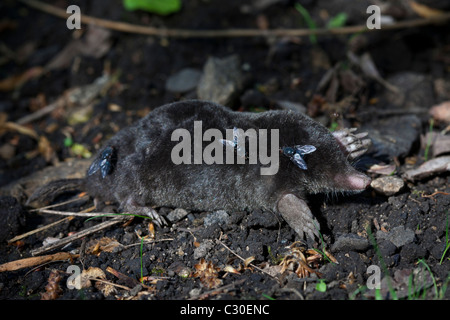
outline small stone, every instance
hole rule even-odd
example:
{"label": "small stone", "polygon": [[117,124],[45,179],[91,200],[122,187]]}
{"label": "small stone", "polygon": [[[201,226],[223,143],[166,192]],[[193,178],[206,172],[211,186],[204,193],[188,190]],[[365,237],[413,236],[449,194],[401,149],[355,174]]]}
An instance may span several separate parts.
{"label": "small stone", "polygon": [[404,182],[401,178],[394,176],[385,176],[373,180],[371,183],[371,187],[381,194],[388,196],[391,196],[399,192],[404,186]]}
{"label": "small stone", "polygon": [[377,239],[383,239],[388,240],[394,244],[397,248],[401,247],[405,245],[413,242],[415,238],[415,234],[413,230],[406,228],[403,226],[399,226],[394,228],[388,232],[378,231],[377,234]]}
{"label": "small stone", "polygon": [[241,71],[240,60],[236,54],[222,59],[213,57],[209,58],[204,67],[202,76],[197,87],[197,95],[199,99],[211,101],[219,104],[226,105],[230,104],[238,95],[242,89],[243,83],[243,76]]}
{"label": "small stone", "polygon": [[200,294],[202,290],[202,288],[195,288],[189,291],[189,295],[191,298],[198,297]]}
{"label": "small stone", "polygon": [[177,208],[168,213],[167,218],[169,221],[173,223],[179,221],[188,215],[188,213],[185,209],[179,208]]}
{"label": "small stone", "polygon": [[339,236],[336,241],[332,246],[331,249],[333,252],[344,251],[366,251],[369,247],[370,245],[367,239],[361,237],[355,234],[345,234],[340,236]]}
{"label": "small stone", "polygon": [[199,82],[202,75],[202,72],[196,69],[190,68],[185,68],[174,74],[169,77],[166,82],[166,90],[177,93],[183,93],[188,92],[195,89]]}
{"label": "small stone", "polygon": [[199,259],[205,257],[208,252],[213,248],[214,244],[211,240],[206,240],[202,242],[201,242],[199,246],[198,247],[194,249],[194,259]]}
{"label": "small stone", "polygon": [[211,213],[207,215],[204,219],[204,224],[207,228],[209,226],[218,224],[219,225],[224,224],[228,224],[230,220],[230,217],[226,211],[222,210],[218,210]]}

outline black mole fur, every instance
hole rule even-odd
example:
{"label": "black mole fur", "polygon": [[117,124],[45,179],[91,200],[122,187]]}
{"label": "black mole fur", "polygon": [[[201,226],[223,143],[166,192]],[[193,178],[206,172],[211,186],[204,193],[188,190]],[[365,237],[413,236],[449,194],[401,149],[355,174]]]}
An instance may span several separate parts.
{"label": "black mole fur", "polygon": [[[290,111],[269,111],[260,113],[236,112],[211,102],[192,100],[168,104],[157,108],[133,125],[122,130],[109,140],[99,152],[97,158],[101,155],[102,150],[109,146],[115,148],[117,160],[112,172],[103,179],[99,173],[86,177],[85,186],[89,194],[106,201],[118,201],[123,207],[129,199],[141,206],[158,206],[178,207],[199,211],[209,211],[219,209],[230,210],[249,210],[261,208],[277,211],[277,202],[285,194],[293,194],[303,200],[307,194],[334,191],[344,191],[348,189],[333,180],[336,173],[349,174],[355,172],[346,159],[337,142],[328,129],[303,114]],[[272,176],[260,175],[260,165],[218,164],[185,164],[175,165],[171,159],[171,151],[178,141],[171,141],[172,132],[178,128],[184,128],[190,131],[193,139],[194,121],[201,120],[203,132],[210,128],[221,129],[225,138],[225,130],[235,127],[243,129],[279,129],[280,147],[296,145],[313,145],[318,149],[304,158],[309,170],[302,170],[295,166],[286,156],[280,155],[279,172]],[[204,146],[210,143],[204,141]]]}

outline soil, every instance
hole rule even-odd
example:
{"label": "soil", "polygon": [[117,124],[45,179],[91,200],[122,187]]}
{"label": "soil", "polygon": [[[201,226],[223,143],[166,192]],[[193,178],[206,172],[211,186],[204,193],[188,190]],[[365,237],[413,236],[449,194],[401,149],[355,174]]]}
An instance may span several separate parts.
{"label": "soil", "polygon": [[[0,111],[11,124],[55,101],[71,88],[91,84],[105,72],[119,72],[117,81],[94,100],[89,118],[75,123],[71,122],[71,108],[66,105],[23,126],[37,133],[38,138],[24,131],[3,126],[0,135],[0,181],[4,195],[0,199],[0,264],[30,257],[32,251],[42,247],[44,240],[59,239],[110,219],[105,217],[89,220],[78,216],[9,244],[11,238],[65,218],[58,215],[33,211],[25,202],[33,189],[51,179],[57,165],[71,163],[72,172],[63,171],[58,178],[82,177],[89,162],[74,154],[73,144],[77,144],[94,154],[110,136],[158,106],[169,102],[196,97],[196,90],[178,94],[165,89],[166,79],[184,68],[202,69],[208,58],[238,55],[244,67],[244,86],[229,106],[234,109],[256,111],[279,108],[277,101],[284,100],[303,105],[309,115],[328,126],[376,127],[384,120],[412,114],[418,120],[417,135],[406,137],[406,151],[379,156],[372,151],[357,165],[367,172],[367,164],[381,163],[396,164],[396,177],[425,161],[425,151],[419,139],[429,131],[429,108],[448,99],[448,91],[439,91],[437,84],[450,85],[450,36],[448,24],[372,32],[358,35],[321,36],[314,45],[308,37],[268,38],[264,37],[204,38],[166,38],[113,31],[107,52],[100,56],[77,54],[69,63],[0,93]],[[313,213],[320,222],[322,239],[303,243],[286,223],[272,213],[263,211],[218,213],[190,212],[168,227],[151,229],[149,221],[137,216],[40,255],[66,251],[81,256],[0,273],[0,300],[39,300],[48,292],[52,298],[67,300],[141,299],[164,300],[273,300],[416,299],[450,299],[450,250],[446,251],[449,234],[450,176],[446,173],[437,173],[418,181],[405,181],[405,186],[393,195],[380,194],[370,187],[364,193],[349,195],[314,195],[309,200]],[[294,6],[295,1],[279,1],[273,5],[245,12],[241,1],[183,1],[182,11],[166,16],[159,16],[141,11],[126,12],[120,1],[108,1],[108,6],[89,1],[72,1],[87,15],[162,28],[191,29],[262,28],[266,21],[270,28],[307,28],[305,21]],[[81,32],[66,29],[65,20],[33,9],[15,1],[2,1],[1,36],[3,44],[1,78],[6,79],[47,63]],[[404,101],[397,103],[386,86],[349,64],[347,53],[351,49],[355,54],[370,53],[381,77],[393,81],[403,93],[411,82],[394,81],[396,77],[419,73],[430,87],[426,92],[423,85],[411,90],[416,96],[403,96]],[[353,1],[302,1],[319,27],[341,11],[349,14],[348,24],[365,24],[367,6],[353,7]],[[98,281],[79,289],[71,289],[65,284],[72,274],[67,268],[72,265],[101,272],[103,278],[114,285],[108,289]],[[317,90],[324,73],[338,64],[354,78],[335,77],[340,89]],[[88,199],[53,208],[60,211],[77,212],[93,206],[93,199]],[[115,204],[99,204],[96,211],[105,212],[115,209]],[[445,122],[435,121],[432,130],[439,133],[446,128]],[[398,20],[417,18],[414,12],[398,16]],[[381,290],[370,289],[375,278],[381,281]],[[60,8],[67,8],[67,1],[49,1]],[[157,208],[160,214],[166,216],[175,208]],[[66,194],[52,203],[70,200],[74,194]],[[307,267],[300,259],[301,254],[309,258]],[[396,140],[395,129],[388,138]],[[406,105],[415,99],[421,103]],[[375,179],[379,174],[366,173]]]}

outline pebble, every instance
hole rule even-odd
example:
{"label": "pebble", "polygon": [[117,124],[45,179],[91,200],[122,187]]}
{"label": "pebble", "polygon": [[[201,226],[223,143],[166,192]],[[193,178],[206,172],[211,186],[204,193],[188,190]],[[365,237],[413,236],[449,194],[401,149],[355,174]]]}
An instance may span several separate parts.
{"label": "pebble", "polygon": [[343,234],[337,238],[336,242],[331,246],[331,250],[334,252],[343,251],[366,251],[369,247],[370,245],[368,240],[355,234]]}
{"label": "pebble", "polygon": [[166,82],[165,88],[169,91],[177,93],[183,93],[188,92],[195,89],[199,82],[202,75],[202,72],[196,69],[190,68],[185,68],[174,74],[169,77]]}
{"label": "pebble", "polygon": [[189,214],[185,209],[180,208],[176,208],[169,213],[167,214],[167,218],[170,222],[175,223],[173,222],[179,221],[185,217]]}
{"label": "pebble", "polygon": [[202,76],[197,87],[197,95],[198,99],[212,101],[224,105],[228,105],[238,96],[243,84],[243,76],[241,71],[240,60],[236,54],[222,59],[214,57],[210,57],[204,66]]}
{"label": "pebble", "polygon": [[387,196],[391,196],[399,192],[404,186],[404,182],[401,178],[394,176],[383,176],[385,177],[381,177],[374,179],[371,183],[371,187],[376,191],[381,194]]}
{"label": "pebble", "polygon": [[207,215],[204,219],[204,223],[205,227],[207,227],[213,225],[217,225],[228,224],[230,221],[230,217],[226,211],[222,210],[218,210],[211,213]]}
{"label": "pebble", "polygon": [[413,230],[406,228],[403,226],[399,226],[392,229],[388,232],[387,233],[383,231],[377,231],[377,239],[383,239],[388,240],[394,244],[397,248],[401,247],[405,245],[413,242],[415,238],[415,234]]}
{"label": "pebble", "polygon": [[193,256],[195,260],[205,257],[208,252],[213,248],[214,244],[211,240],[206,240],[202,242],[201,242],[199,246],[196,248],[194,250]]}

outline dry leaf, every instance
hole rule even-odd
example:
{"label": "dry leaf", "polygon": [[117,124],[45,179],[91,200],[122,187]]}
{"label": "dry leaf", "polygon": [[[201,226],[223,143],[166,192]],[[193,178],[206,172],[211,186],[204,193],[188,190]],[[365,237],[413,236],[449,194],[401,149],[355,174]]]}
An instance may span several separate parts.
{"label": "dry leaf", "polygon": [[107,296],[116,292],[116,290],[113,285],[99,281],[94,280],[105,280],[106,276],[104,272],[99,268],[95,267],[91,267],[86,270],[83,270],[81,274],[80,274],[74,278],[69,278],[68,285],[71,285],[75,288],[79,290],[83,288],[87,288],[91,286],[93,281],[95,281],[95,287],[99,290],[106,296]]}
{"label": "dry leaf", "polygon": [[240,273],[237,269],[230,265],[226,265],[223,269],[224,272],[232,273],[236,274],[240,274]]}
{"label": "dry leaf", "polygon": [[52,270],[49,276],[48,283],[45,288],[46,292],[42,294],[41,295],[41,300],[54,300],[58,298],[62,293],[62,290],[59,284],[61,280],[61,276],[58,270]]}
{"label": "dry leaf", "polygon": [[117,292],[116,288],[111,284],[99,281],[98,281],[95,283],[95,287],[102,292],[104,296],[108,296]]}
{"label": "dry leaf", "polygon": [[[280,273],[282,274],[288,270],[295,273],[298,277],[302,278],[307,277],[312,273],[314,273],[320,277],[321,273],[317,272],[308,265],[308,259],[318,267],[318,262],[323,258],[316,251],[312,249],[306,250],[303,247],[299,246],[299,242],[295,242],[286,248],[289,250],[287,255],[283,259],[280,264],[281,268]],[[308,258],[305,256],[305,252],[308,256]]]}
{"label": "dry leaf", "polygon": [[421,147],[422,149],[426,149],[427,147],[431,148],[432,154],[433,158],[434,157],[444,154],[450,153],[450,135],[445,135],[441,133],[433,132],[427,132],[426,136],[421,135]]}
{"label": "dry leaf", "polygon": [[323,248],[323,252],[333,263],[338,264],[340,263],[337,260],[327,249]]}
{"label": "dry leaf", "polygon": [[20,134],[27,135],[34,139],[38,140],[39,138],[38,134],[34,131],[34,130],[14,122],[7,122],[3,123],[0,123],[0,134],[1,134],[5,131],[16,131],[20,133]]}
{"label": "dry leaf", "polygon": [[87,249],[87,253],[94,255],[98,255],[102,252],[113,252],[113,250],[117,247],[121,246],[121,244],[114,239],[106,237],[101,238],[90,243]]}
{"label": "dry leaf", "polygon": [[55,156],[55,152],[50,143],[48,139],[44,136],[40,136],[39,139],[38,143],[38,147],[39,153],[43,156],[46,161],[46,162],[50,162]]}
{"label": "dry leaf", "polygon": [[149,237],[152,239],[156,238],[155,237],[155,228],[153,223],[151,221],[148,225],[148,227]]}
{"label": "dry leaf", "polygon": [[254,256],[253,256],[246,258],[244,261],[244,263],[245,267],[249,267],[248,266],[251,262],[255,260]]}
{"label": "dry leaf", "polygon": [[207,288],[210,289],[218,287],[222,282],[222,280],[218,279],[218,272],[220,268],[214,266],[212,262],[206,262],[203,257],[198,264],[194,265],[194,266],[197,271],[192,276],[200,278],[201,283]]}
{"label": "dry leaf", "polygon": [[112,274],[120,280],[127,286],[131,288],[132,288],[139,284],[140,282],[135,279],[128,276],[119,272],[111,267],[107,267],[106,270],[108,272]]}
{"label": "dry leaf", "polygon": [[376,165],[372,165],[368,170],[368,172],[383,175],[390,175],[396,171],[396,165],[394,164],[385,165],[375,164]]}
{"label": "dry leaf", "polygon": [[445,156],[441,157],[435,158],[424,163],[417,168],[409,170],[404,173],[402,177],[407,179],[411,181],[415,181],[420,180],[424,178],[439,174],[441,173],[450,171],[450,156]]}
{"label": "dry leaf", "polygon": [[100,268],[94,267],[90,267],[86,270],[83,270],[81,274],[79,274],[75,277],[71,278],[69,278],[67,284],[72,286],[78,290],[89,287],[92,285],[91,280],[93,280],[97,278],[100,279],[106,279],[106,275],[104,273]]}
{"label": "dry leaf", "polygon": [[430,114],[435,120],[440,121],[447,123],[450,123],[450,101],[446,101],[432,107],[429,112]]}

